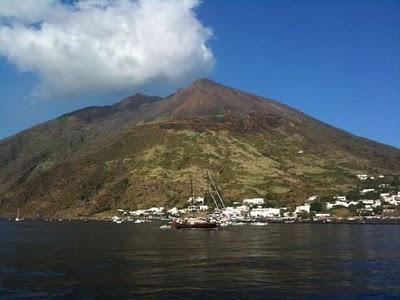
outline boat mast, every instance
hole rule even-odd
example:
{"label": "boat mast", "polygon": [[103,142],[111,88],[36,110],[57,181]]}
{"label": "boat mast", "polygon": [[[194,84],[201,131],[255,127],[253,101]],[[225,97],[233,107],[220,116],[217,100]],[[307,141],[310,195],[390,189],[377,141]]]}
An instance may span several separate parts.
{"label": "boat mast", "polygon": [[193,188],[193,180],[190,176],[190,197],[192,205],[193,207],[194,203]]}
{"label": "boat mast", "polygon": [[208,185],[207,183],[207,185],[208,191],[211,197],[214,202],[215,205],[218,212],[220,212],[220,209],[216,200],[214,196],[212,191],[211,186],[209,183],[209,179],[207,178]]}
{"label": "boat mast", "polygon": [[217,187],[209,173],[208,171],[207,173],[208,177],[217,196],[218,196],[218,200],[219,200],[223,208],[225,208],[225,205],[221,195],[220,194]]}
{"label": "boat mast", "polygon": [[208,171],[207,173],[206,179],[207,181],[207,186],[206,184],[207,191],[211,197],[216,207],[217,211],[220,211],[218,205],[218,204],[215,199],[212,192],[210,184],[210,181],[208,177]]}
{"label": "boat mast", "polygon": [[[219,207],[218,202],[222,205],[222,208],[225,208],[225,205],[223,200],[221,196],[218,191],[217,187],[211,177],[208,171],[207,172],[207,184],[209,193],[215,204],[217,209],[219,212],[221,211]],[[217,201],[217,199],[215,198],[218,198],[219,201]],[[216,194],[216,196],[215,195],[213,194]]]}

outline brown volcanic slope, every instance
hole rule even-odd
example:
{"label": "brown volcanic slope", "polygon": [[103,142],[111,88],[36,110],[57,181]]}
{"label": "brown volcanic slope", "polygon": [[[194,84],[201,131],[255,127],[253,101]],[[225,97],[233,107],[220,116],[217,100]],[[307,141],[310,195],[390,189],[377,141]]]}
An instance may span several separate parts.
{"label": "brown volcanic slope", "polygon": [[297,203],[313,193],[323,193],[353,189],[355,182],[355,174],[361,172],[393,173],[400,171],[400,150],[392,147],[359,137],[325,124],[279,102],[227,87],[206,79],[202,79],[164,99],[137,94],[111,106],[86,108],[60,117],[17,134],[0,142],[0,215],[12,216],[19,207],[24,216],[53,216],[72,217],[106,213],[117,207],[136,208],[159,204],[169,206],[183,204],[188,194],[187,183],[190,177],[197,179],[196,192],[201,193],[205,171],[209,170],[221,186],[227,201],[233,201],[242,197],[262,196],[281,203]]}
{"label": "brown volcanic slope", "polygon": [[154,109],[153,113],[157,116],[171,116],[175,118],[184,118],[192,116],[200,116],[224,114],[246,115],[254,113],[261,113],[267,115],[273,114],[281,116],[287,115],[294,117],[300,113],[274,100],[265,98],[221,85],[208,79],[199,79],[189,86],[183,89],[179,89],[176,93],[170,96]]}

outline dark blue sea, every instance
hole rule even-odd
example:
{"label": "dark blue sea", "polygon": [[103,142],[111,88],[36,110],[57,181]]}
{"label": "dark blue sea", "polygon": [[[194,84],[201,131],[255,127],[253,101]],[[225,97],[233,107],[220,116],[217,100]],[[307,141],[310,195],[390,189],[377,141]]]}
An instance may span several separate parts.
{"label": "dark blue sea", "polygon": [[246,226],[226,227],[220,230],[159,230],[160,224],[151,223],[137,224],[130,223],[116,224],[109,222],[58,222],[26,221],[20,222],[0,221],[0,299],[142,299],[280,299],[284,298],[331,299],[400,299],[400,225],[363,225],[273,224],[265,226]]}

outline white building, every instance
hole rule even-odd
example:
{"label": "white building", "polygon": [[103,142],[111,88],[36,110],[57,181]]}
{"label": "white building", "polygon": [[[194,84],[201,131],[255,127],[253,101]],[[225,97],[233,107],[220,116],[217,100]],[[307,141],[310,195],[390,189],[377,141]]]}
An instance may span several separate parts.
{"label": "white building", "polygon": [[187,207],[187,211],[192,212],[200,211],[199,210],[199,206],[195,205],[191,205]]}
{"label": "white building", "polygon": [[335,199],[339,201],[347,201],[347,200],[346,196],[335,196]]}
{"label": "white building", "polygon": [[280,215],[280,208],[255,208],[250,211],[250,216],[253,217],[261,217],[268,218],[279,217]]}
{"label": "white building", "polygon": [[263,205],[264,203],[264,199],[262,198],[252,198],[250,199],[245,199],[243,200],[243,204],[256,205]]}
{"label": "white building", "polygon": [[168,213],[169,214],[174,216],[179,215],[179,211],[178,208],[174,207],[172,208],[167,211]]}
{"label": "white building", "polygon": [[153,214],[157,215],[161,215],[164,214],[165,209],[163,208],[165,207],[152,207],[148,209],[147,212]]}
{"label": "white building", "polygon": [[209,208],[208,205],[200,205],[199,208],[200,211],[208,211]]}
{"label": "white building", "polygon": [[375,200],[363,199],[359,201],[366,205],[371,205],[375,202],[373,201]]}
{"label": "white building", "polygon": [[231,207],[225,207],[223,210],[223,214],[226,216],[234,216],[238,214],[236,207],[229,206]]}
{"label": "white building", "polygon": [[188,212],[188,209],[184,208],[178,210],[180,214],[184,214]]}
{"label": "white building", "polygon": [[115,222],[120,220],[122,219],[118,216],[113,215],[115,216],[112,217],[112,221]]}
{"label": "white building", "polygon": [[346,201],[338,201],[338,200],[332,203],[333,202],[327,202],[326,204],[326,208],[329,210],[335,207],[341,206],[344,207],[349,207],[350,205],[350,203]]}
{"label": "white building", "polygon": [[357,175],[357,176],[359,180],[364,180],[368,179],[368,175],[364,174],[361,174]]}
{"label": "white building", "polygon": [[374,207],[381,206],[381,200],[376,200],[364,199],[359,201],[362,202],[367,208],[367,206],[371,207]]}
{"label": "white building", "polygon": [[247,214],[250,210],[249,206],[245,205],[241,205],[243,206],[237,206],[236,208],[237,212],[241,215],[243,215]]}
{"label": "white building", "polygon": [[299,213],[304,212],[309,213],[310,211],[310,204],[306,203],[308,204],[300,205],[302,206],[297,206],[295,210],[295,213]]}
{"label": "white building", "polygon": [[375,192],[375,189],[371,188],[367,189],[364,189],[360,191],[360,194],[365,194],[369,192]]}
{"label": "white building", "polygon": [[382,201],[379,199],[378,199],[374,201],[373,207],[377,207],[382,205]]}
{"label": "white building", "polygon": [[357,212],[362,214],[369,213],[373,213],[373,209],[370,207],[365,207],[367,208],[363,208],[357,209]]}
{"label": "white building", "polygon": [[198,204],[196,205],[203,205],[205,202],[204,197],[189,197],[188,202],[189,203],[193,203],[194,205]]}
{"label": "white building", "polygon": [[229,217],[240,216],[246,215],[250,210],[250,209],[248,206],[244,205],[243,206],[231,207],[227,207],[223,209],[223,213],[224,215]]}
{"label": "white building", "polygon": [[288,219],[292,219],[293,217],[291,212],[289,211],[287,211],[283,213],[284,218]]}
{"label": "white building", "polygon": [[329,218],[331,215],[328,213],[318,213],[314,216],[317,218]]}
{"label": "white building", "polygon": [[148,214],[146,210],[142,209],[139,210],[129,211],[129,214],[133,216],[141,216],[146,215]]}
{"label": "white building", "polygon": [[383,198],[385,199],[383,200],[392,205],[398,206],[396,205],[400,205],[400,203],[399,199],[396,195],[392,195],[388,197]]}

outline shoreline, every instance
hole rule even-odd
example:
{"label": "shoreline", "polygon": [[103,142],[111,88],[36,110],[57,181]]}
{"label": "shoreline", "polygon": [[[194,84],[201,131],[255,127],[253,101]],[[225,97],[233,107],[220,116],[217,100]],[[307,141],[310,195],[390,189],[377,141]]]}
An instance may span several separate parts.
{"label": "shoreline", "polygon": [[[282,220],[278,220],[258,219],[254,221],[250,222],[244,222],[240,226],[251,225],[256,222],[265,222],[269,224],[276,224],[291,225],[295,224],[316,225],[400,225],[400,218],[396,218],[392,219],[369,219],[347,220],[292,220],[288,221]],[[0,222],[8,221],[13,223],[34,222],[66,223],[67,222],[108,222],[113,223],[113,220],[108,218],[82,218],[60,219],[38,219],[25,218],[19,221],[15,221],[14,219],[4,218],[0,218]],[[142,223],[164,223],[168,220],[149,220]],[[135,224],[135,222],[126,220],[122,223],[130,223]]]}

